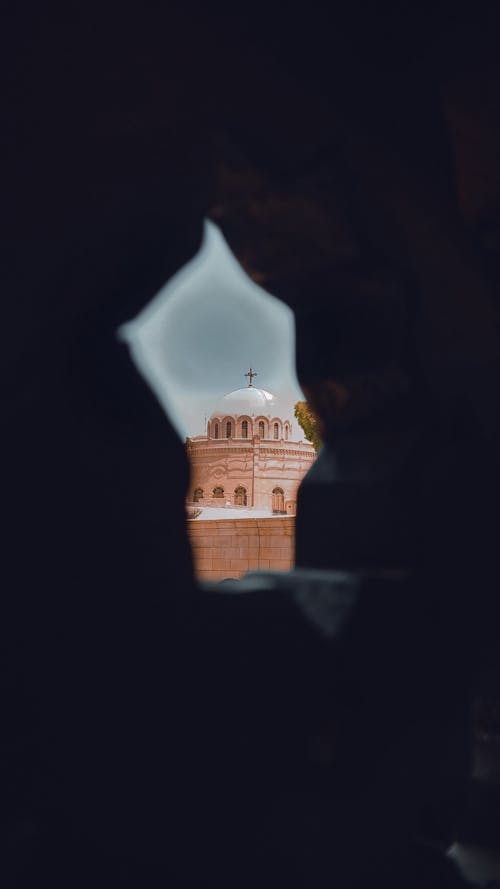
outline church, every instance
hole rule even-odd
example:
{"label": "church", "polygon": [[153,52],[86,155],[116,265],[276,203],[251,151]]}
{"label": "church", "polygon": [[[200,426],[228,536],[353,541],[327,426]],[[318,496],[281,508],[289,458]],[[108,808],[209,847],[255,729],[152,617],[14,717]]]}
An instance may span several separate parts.
{"label": "church", "polygon": [[230,392],[219,399],[212,407],[205,434],[188,437],[186,441],[187,452],[191,467],[191,481],[187,505],[208,508],[221,507],[252,510],[271,515],[295,515],[297,492],[301,480],[315,459],[315,451],[311,443],[298,438],[290,418],[281,415],[278,399],[268,391],[254,386],[253,381],[257,374],[251,369],[244,375],[250,379],[247,386]]}

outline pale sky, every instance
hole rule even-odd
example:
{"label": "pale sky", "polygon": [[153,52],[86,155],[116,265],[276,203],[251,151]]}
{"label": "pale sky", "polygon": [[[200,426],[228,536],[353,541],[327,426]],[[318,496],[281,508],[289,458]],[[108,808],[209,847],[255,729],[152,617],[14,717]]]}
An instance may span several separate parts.
{"label": "pale sky", "polygon": [[220,231],[212,222],[206,220],[203,243],[197,256],[175,275],[139,315],[120,329],[120,334],[129,342],[134,361],[157,395],[182,439],[205,431],[207,418],[222,395],[249,384],[245,374],[251,367],[259,373],[253,384],[271,392],[279,399],[281,415],[292,420],[292,438],[303,439],[303,434],[293,415],[293,404],[303,397],[295,374],[295,327],[293,313],[286,305],[253,283],[235,259]]}

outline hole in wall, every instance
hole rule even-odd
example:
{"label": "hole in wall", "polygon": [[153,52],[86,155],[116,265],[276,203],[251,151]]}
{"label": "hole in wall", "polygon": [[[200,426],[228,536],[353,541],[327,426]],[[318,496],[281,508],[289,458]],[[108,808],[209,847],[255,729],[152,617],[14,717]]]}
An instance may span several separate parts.
{"label": "hole in wall", "polygon": [[217,226],[206,220],[202,246],[197,256],[175,275],[137,318],[122,327],[120,333],[129,343],[136,365],[156,394],[186,446],[191,466],[191,479],[186,501],[188,525],[198,577],[213,580],[237,577],[252,569],[287,570],[294,564],[294,519],[298,485],[314,460],[315,453],[293,413],[296,402],[304,400],[295,373],[295,321],[290,308],[255,284],[241,268]]}

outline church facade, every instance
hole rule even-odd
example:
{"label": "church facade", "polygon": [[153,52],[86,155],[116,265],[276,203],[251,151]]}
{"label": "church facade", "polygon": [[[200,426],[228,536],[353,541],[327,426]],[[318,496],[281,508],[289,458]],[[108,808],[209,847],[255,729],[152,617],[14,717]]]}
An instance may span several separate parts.
{"label": "church facade", "polygon": [[295,515],[297,490],[301,480],[315,459],[315,450],[311,444],[295,436],[293,423],[289,418],[281,416],[277,400],[271,393],[253,385],[254,372],[250,369],[248,386],[228,393],[214,406],[207,424],[206,434],[186,438],[186,443],[191,469],[191,481],[188,499],[189,506],[242,507],[264,511],[272,515]]}

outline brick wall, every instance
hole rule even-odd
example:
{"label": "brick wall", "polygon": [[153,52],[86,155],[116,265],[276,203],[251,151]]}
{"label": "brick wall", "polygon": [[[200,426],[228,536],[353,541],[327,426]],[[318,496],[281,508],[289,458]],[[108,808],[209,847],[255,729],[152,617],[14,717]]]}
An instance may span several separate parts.
{"label": "brick wall", "polygon": [[196,574],[200,579],[217,581],[227,578],[238,578],[251,569],[287,570],[293,567],[294,555],[295,520],[292,515],[266,518],[206,520],[197,519],[188,521],[188,534],[192,545]]}

